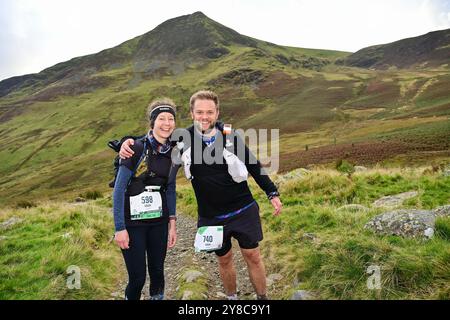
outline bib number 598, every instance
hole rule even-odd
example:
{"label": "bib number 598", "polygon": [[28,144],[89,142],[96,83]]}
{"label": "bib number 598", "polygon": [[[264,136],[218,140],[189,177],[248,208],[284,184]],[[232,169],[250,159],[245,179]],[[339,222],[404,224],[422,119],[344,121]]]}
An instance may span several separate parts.
{"label": "bib number 598", "polygon": [[153,197],[151,196],[142,196],[141,199],[141,203],[144,204],[148,204],[153,203]]}

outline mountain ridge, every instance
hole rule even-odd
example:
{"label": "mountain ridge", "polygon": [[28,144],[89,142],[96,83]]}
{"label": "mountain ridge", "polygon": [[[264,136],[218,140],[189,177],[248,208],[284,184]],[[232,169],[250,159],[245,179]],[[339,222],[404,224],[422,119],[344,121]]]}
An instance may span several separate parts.
{"label": "mountain ridge", "polygon": [[[185,58],[200,57],[212,59],[217,58],[230,52],[225,46],[232,44],[238,44],[252,47],[256,47],[257,42],[263,42],[240,34],[233,30],[220,24],[209,18],[200,11],[189,15],[185,15],[170,19],[160,24],[151,31],[124,42],[114,47],[102,50],[96,53],[78,57],[59,63],[45,69],[38,73],[12,77],[0,81],[0,97],[5,96],[15,90],[20,90],[26,87],[35,85],[38,81],[43,81],[43,86],[77,74],[87,76],[109,68],[116,68],[128,63],[133,63],[133,70],[136,72],[151,73],[173,63],[174,59],[179,60]],[[158,60],[163,66],[154,67],[153,60]]]}
{"label": "mountain ridge", "polygon": [[450,61],[450,29],[434,31],[419,36],[403,39],[386,44],[372,46],[361,49],[345,58],[339,63],[349,66],[365,68],[386,69],[392,67],[396,67],[401,69],[417,67],[439,67],[442,65],[448,65]]}
{"label": "mountain ridge", "polygon": [[[450,115],[450,77],[448,69],[428,69],[376,70],[338,65],[334,62],[349,55],[345,52],[279,46],[242,35],[200,14],[174,18],[147,33],[95,54],[71,59],[48,68],[39,74],[22,76],[0,82],[0,145],[0,173],[3,179],[0,183],[0,203],[13,201],[22,197],[58,197],[92,188],[102,189],[105,181],[110,181],[112,152],[106,147],[107,141],[132,133],[138,135],[148,130],[145,109],[150,101],[161,96],[171,97],[177,104],[177,127],[191,125],[188,100],[192,93],[201,89],[211,89],[217,92],[221,101],[221,120],[243,129],[278,129],[280,138],[280,172],[303,166],[332,163],[343,158],[362,165],[370,165],[390,161],[413,162],[450,158],[450,127],[447,120]],[[180,44],[163,35],[163,29],[173,34],[188,32],[193,36],[190,40]],[[198,30],[206,30],[199,37]]]}

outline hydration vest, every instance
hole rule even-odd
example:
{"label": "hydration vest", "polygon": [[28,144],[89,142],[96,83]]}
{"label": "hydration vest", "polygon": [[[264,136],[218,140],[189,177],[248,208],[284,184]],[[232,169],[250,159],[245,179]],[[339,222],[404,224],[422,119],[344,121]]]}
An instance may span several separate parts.
{"label": "hydration vest", "polygon": [[[220,122],[216,128],[222,135],[224,144],[223,149],[223,157],[228,168],[228,172],[232,178],[236,183],[240,183],[248,179],[248,172],[247,168],[245,164],[234,152],[234,145],[233,141],[236,134],[233,129],[230,134],[225,134],[221,129]],[[190,168],[192,164],[193,153],[192,144],[190,146],[186,145],[183,141],[176,143],[176,149],[178,150],[180,159],[183,166],[185,175],[188,180],[195,179],[191,172]],[[191,142],[193,142],[194,137],[195,133],[194,132],[195,128],[191,127],[187,129],[190,132]]]}

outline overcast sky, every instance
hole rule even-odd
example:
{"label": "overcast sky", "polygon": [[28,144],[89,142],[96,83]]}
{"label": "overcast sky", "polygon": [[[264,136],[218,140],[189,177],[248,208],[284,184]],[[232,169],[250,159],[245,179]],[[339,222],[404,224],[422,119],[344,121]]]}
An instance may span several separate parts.
{"label": "overcast sky", "polygon": [[197,11],[201,11],[211,18],[245,35],[282,45],[311,48],[332,49],[353,52],[367,46],[385,43],[442,29],[450,28],[450,0],[239,0],[165,0],[161,1],[135,0],[0,0],[0,80],[13,76],[38,72],[57,63],[79,56],[97,52],[117,45],[129,39],[147,32],[168,19]]}

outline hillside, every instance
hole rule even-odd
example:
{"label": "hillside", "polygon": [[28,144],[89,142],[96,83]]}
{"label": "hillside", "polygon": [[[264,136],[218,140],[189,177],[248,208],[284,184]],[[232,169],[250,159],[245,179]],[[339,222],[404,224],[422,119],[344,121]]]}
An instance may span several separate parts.
{"label": "hillside", "polygon": [[[276,299],[290,299],[297,290],[308,291],[314,299],[365,300],[381,299],[385,300],[422,299],[448,299],[450,294],[450,253],[448,249],[450,237],[450,178],[448,168],[445,172],[431,167],[421,167],[416,169],[406,168],[381,169],[377,168],[356,172],[350,176],[334,169],[319,168],[312,170],[300,169],[272,177],[282,193],[283,211],[280,216],[273,216],[273,208],[264,194],[255,183],[250,184],[251,189],[260,207],[264,231],[264,239],[261,245],[268,274],[275,281],[269,281],[269,294]],[[365,228],[365,224],[378,215],[396,210],[432,210],[445,205],[447,213],[436,219],[434,236],[431,240],[421,237],[410,238],[391,234],[381,235]],[[191,186],[180,188],[178,204],[182,212],[196,216],[196,206],[194,193]],[[373,265],[380,267],[381,290],[371,290],[367,285],[369,275],[366,270]],[[417,192],[405,200],[397,204],[378,204],[383,197],[397,195],[406,192]],[[404,227],[408,230],[415,228],[412,222]],[[395,226],[402,225],[396,221]]]}
{"label": "hillside", "polygon": [[[438,170],[429,166],[415,169],[374,169],[348,174],[328,169],[300,170],[272,177],[280,187],[284,206],[282,214],[277,218],[272,215],[273,210],[263,192],[252,182],[250,186],[260,206],[265,238],[261,244],[268,276],[268,294],[273,299],[290,299],[295,291],[305,290],[322,299],[450,299],[450,254],[449,250],[450,232],[450,169]],[[97,199],[84,202],[44,202],[30,208],[11,208],[0,211],[0,260],[3,267],[0,271],[0,299],[122,299],[127,276],[119,248],[111,240],[113,229],[110,195],[96,194]],[[178,187],[178,244],[168,252],[166,267],[167,295],[169,299],[224,299],[215,258],[209,254],[194,253],[193,243],[196,227],[196,206],[194,192],[190,186]],[[395,235],[379,235],[363,227],[375,216],[393,209],[377,206],[377,199],[406,192],[417,192],[413,196],[399,204],[396,209],[432,210],[447,204],[446,213],[436,219],[433,239],[407,238]],[[245,265],[235,247],[240,295],[240,299],[254,299]],[[79,266],[81,273],[81,288],[73,291],[67,287],[67,268],[72,265]],[[369,266],[380,266],[381,286],[379,290],[373,290],[367,286]],[[184,281],[185,273],[193,270],[201,275],[195,281]]]}
{"label": "hillside", "polygon": [[[3,210],[0,214],[0,246],[2,270],[0,272],[0,300],[62,300],[85,299],[108,299],[120,280],[120,266],[121,258],[119,250],[115,251],[110,241],[114,230],[110,212],[107,206],[93,203],[84,203],[42,202],[38,207]],[[67,279],[70,266],[75,266],[79,268],[80,276],[80,290],[67,288]]]}
{"label": "hillside", "polygon": [[450,29],[431,32],[417,37],[400,40],[392,43],[381,45],[377,45],[362,49],[340,61],[347,66],[380,69],[387,69],[391,67],[395,67],[400,69],[411,68],[419,68],[430,67],[434,68],[443,67],[447,67],[450,59]]}
{"label": "hillside", "polygon": [[151,31],[112,48],[55,65],[36,74],[10,78],[0,82],[0,175],[0,204],[7,204],[27,200],[72,198],[87,190],[109,191],[107,184],[112,176],[113,153],[106,145],[107,141],[130,133],[139,134],[146,131],[145,109],[150,100],[165,95],[173,98],[179,107],[178,127],[190,124],[188,101],[191,94],[199,89],[210,88],[219,93],[221,100],[221,117],[235,128],[280,128],[280,171],[286,171],[309,164],[332,163],[341,158],[368,165],[393,161],[399,164],[424,163],[450,159],[450,96],[448,92],[450,77],[447,69],[371,70],[334,64],[350,55],[346,52],[285,47],[244,36],[197,12],[166,21]]}

